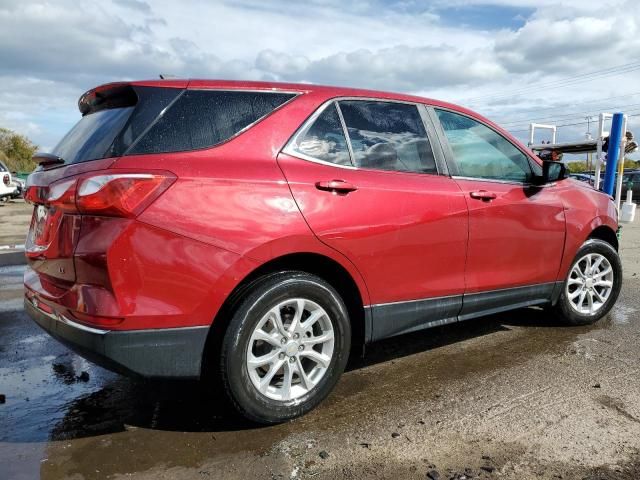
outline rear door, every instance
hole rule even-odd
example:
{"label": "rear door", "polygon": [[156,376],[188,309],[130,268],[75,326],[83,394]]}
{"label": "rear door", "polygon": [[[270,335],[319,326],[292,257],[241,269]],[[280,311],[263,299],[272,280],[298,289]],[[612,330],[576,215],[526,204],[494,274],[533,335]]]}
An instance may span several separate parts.
{"label": "rear door", "polygon": [[435,134],[425,122],[427,110],[414,104],[378,100],[347,99],[328,103],[319,109],[300,130],[278,158],[299,207],[314,233],[326,244],[341,252],[354,263],[365,279],[372,302],[373,340],[442,322],[456,321],[464,288],[464,271],[467,235],[467,209],[461,189],[447,175],[441,152],[433,141]]}
{"label": "rear door", "polygon": [[551,297],[562,258],[565,234],[564,208],[554,185],[535,186],[530,183],[535,168],[540,168],[521,150],[495,130],[475,119],[457,112],[437,108],[435,112],[446,144],[449,163],[454,179],[464,194],[469,208],[469,237],[465,279],[466,291],[461,319],[521,305],[540,303]]}

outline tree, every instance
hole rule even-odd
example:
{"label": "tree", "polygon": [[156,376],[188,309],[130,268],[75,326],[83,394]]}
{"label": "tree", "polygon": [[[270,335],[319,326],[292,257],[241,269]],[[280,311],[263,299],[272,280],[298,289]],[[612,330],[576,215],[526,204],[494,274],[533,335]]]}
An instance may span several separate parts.
{"label": "tree", "polygon": [[3,160],[11,171],[30,172],[35,168],[36,164],[33,162],[32,157],[38,147],[25,136],[19,134],[8,129],[0,128],[0,152],[3,156]]}
{"label": "tree", "polygon": [[[582,173],[587,171],[586,162],[582,161],[575,161],[567,163],[567,167],[571,173]],[[624,163],[624,169],[636,169],[640,168],[640,162],[627,158],[625,158]],[[604,165],[603,170],[604,172]]]}
{"label": "tree", "polygon": [[586,171],[586,162],[582,161],[577,161],[573,162],[570,162],[566,165],[571,173],[581,173]]}
{"label": "tree", "polygon": [[624,163],[624,168],[627,169],[635,169],[640,168],[640,161],[636,161],[628,158],[625,158]]}

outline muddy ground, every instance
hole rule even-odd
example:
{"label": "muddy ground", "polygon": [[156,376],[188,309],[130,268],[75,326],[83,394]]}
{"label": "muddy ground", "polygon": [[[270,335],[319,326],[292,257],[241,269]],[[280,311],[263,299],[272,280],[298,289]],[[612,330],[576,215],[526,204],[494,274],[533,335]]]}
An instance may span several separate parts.
{"label": "muddy ground", "polygon": [[44,334],[26,317],[21,306],[22,266],[0,268],[0,393],[7,397],[0,405],[0,479],[88,479],[119,478],[154,479],[426,478],[583,479],[640,479],[640,223],[624,229],[622,243],[626,278],[621,297],[612,313],[594,327],[567,328],[558,325],[540,309],[526,309],[395,338],[370,346],[364,359],[353,361],[334,392],[317,410],[302,418],[277,427],[257,427],[232,417],[223,405],[205,394],[198,385],[187,383],[155,384],[123,378],[87,363]]}

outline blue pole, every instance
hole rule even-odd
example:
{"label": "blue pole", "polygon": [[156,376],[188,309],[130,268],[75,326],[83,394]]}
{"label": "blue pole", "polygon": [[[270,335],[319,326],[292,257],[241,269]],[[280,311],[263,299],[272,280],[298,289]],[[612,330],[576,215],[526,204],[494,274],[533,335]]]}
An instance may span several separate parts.
{"label": "blue pole", "polygon": [[623,113],[615,113],[613,115],[607,153],[606,169],[605,173],[603,191],[609,195],[613,195],[620,148],[622,137]]}

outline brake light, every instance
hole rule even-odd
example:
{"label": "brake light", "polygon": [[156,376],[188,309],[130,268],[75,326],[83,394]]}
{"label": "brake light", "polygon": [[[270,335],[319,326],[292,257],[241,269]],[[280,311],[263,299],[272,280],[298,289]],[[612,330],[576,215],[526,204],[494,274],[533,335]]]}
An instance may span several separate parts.
{"label": "brake light", "polygon": [[[175,180],[175,176],[168,172],[154,173],[107,173],[93,174],[60,181],[53,184],[49,187],[43,203],[48,206],[67,212],[105,216],[111,216],[132,218],[140,214],[148,205],[162,194]],[[37,192],[30,189],[27,192],[27,198],[35,203],[38,199]]]}
{"label": "brake light", "polygon": [[76,205],[80,213],[111,216],[128,217],[135,217],[172,184],[176,177],[168,175],[128,173],[124,174],[106,174],[80,179],[76,197]]}
{"label": "brake light", "polygon": [[10,178],[8,174],[5,174],[3,177],[3,183],[8,186],[10,182]]}

